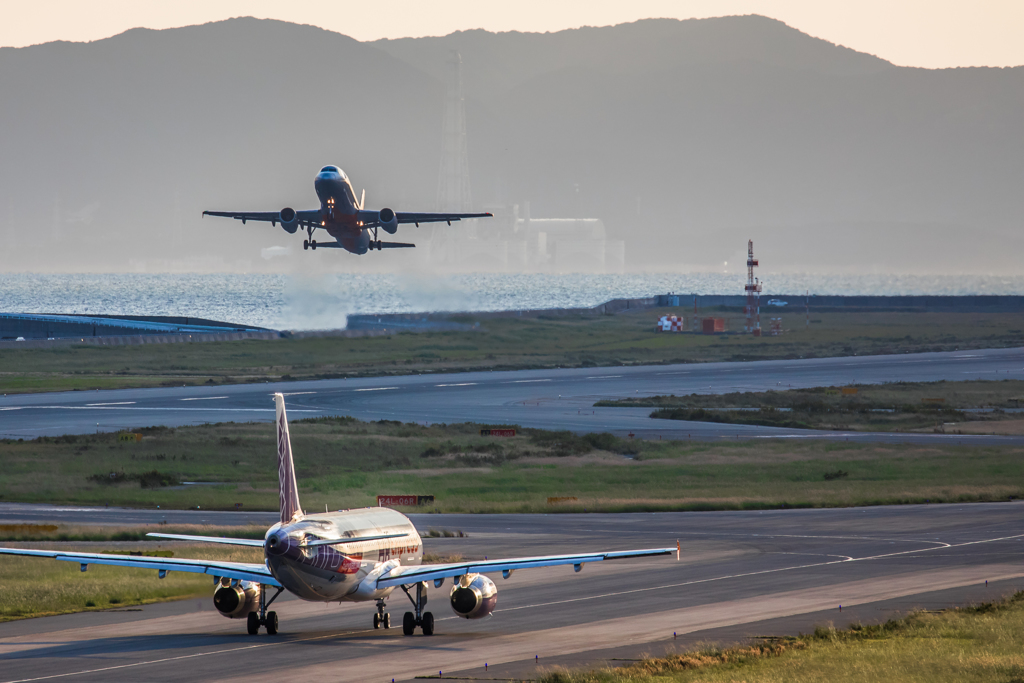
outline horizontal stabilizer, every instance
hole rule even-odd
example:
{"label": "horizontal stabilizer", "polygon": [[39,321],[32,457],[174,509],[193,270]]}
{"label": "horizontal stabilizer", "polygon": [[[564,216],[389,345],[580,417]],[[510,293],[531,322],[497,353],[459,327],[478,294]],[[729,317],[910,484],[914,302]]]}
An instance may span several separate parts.
{"label": "horizontal stabilizer", "polygon": [[299,547],[313,547],[327,545],[338,545],[397,538],[406,537],[410,534],[404,533],[399,533],[395,534],[390,534],[360,537],[350,537],[331,539],[321,539],[306,541],[300,544]]}
{"label": "horizontal stabilizer", "polygon": [[206,542],[213,543],[254,547],[264,547],[264,541],[255,539],[246,539],[189,535],[157,533],[147,533],[147,536],[152,537],[186,541]]}
{"label": "horizontal stabilizer", "polygon": [[385,242],[380,242],[380,248],[413,248],[417,245],[409,243]]}
{"label": "horizontal stabilizer", "polygon": [[[336,242],[317,242],[315,248],[315,249],[330,248],[343,248],[342,245]],[[314,248],[311,244],[309,248]]]}

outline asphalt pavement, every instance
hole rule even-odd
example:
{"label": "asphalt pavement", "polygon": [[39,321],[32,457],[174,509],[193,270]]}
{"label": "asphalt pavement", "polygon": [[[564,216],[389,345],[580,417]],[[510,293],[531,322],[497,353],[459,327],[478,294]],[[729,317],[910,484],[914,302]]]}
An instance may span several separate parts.
{"label": "asphalt pavement", "polygon": [[[532,677],[538,669],[557,664],[601,666],[710,640],[725,642],[811,630],[817,624],[879,621],[916,607],[939,608],[967,601],[991,600],[1024,586],[1024,503],[1007,503],[742,512],[560,515],[413,515],[417,528],[463,530],[468,538],[425,539],[426,551],[490,558],[581,550],[609,550],[681,544],[681,556],[586,564],[579,574],[566,567],[518,571],[506,581],[497,576],[499,606],[491,618],[469,621],[457,619],[446,604],[450,585],[428,589],[430,609],[437,619],[436,635],[404,637],[399,629],[372,630],[373,603],[328,605],[288,599],[274,603],[282,622],[279,636],[246,636],[244,621],[224,619],[215,612],[209,598],[0,624],[0,681],[54,680],[273,681],[305,679],[384,682],[438,674],[457,679]],[[35,506],[1,507],[0,520],[106,520],[110,515],[121,516],[117,523],[158,521],[158,511],[91,510]],[[399,622],[408,600],[398,592],[388,600],[393,619]],[[155,572],[139,571],[139,581],[157,581]]]}
{"label": "asphalt pavement", "polygon": [[833,432],[650,419],[647,408],[594,408],[598,400],[667,394],[720,393],[884,382],[1024,378],[1024,348],[937,353],[745,362],[459,373],[274,383],[10,395],[0,398],[0,438],[28,438],[156,426],[176,426],[228,421],[273,421],[272,392],[286,393],[289,413],[293,418],[346,414],[366,421],[383,419],[424,423],[472,422],[587,432],[633,433],[642,438],[822,438],[836,440],[934,443],[1021,444],[1024,437],[893,433]]}

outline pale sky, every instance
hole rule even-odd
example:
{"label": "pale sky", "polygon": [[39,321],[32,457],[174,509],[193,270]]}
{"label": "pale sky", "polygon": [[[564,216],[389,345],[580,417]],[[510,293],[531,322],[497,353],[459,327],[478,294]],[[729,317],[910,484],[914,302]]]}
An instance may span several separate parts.
{"label": "pale sky", "polygon": [[361,0],[88,0],[0,0],[0,46],[24,46],[57,40],[90,41],[105,38],[134,27],[165,28],[204,23],[239,16],[254,16],[315,25],[362,40],[447,34],[454,31],[478,28],[495,31],[549,32],[587,25],[604,26],[653,17],[694,18],[742,14],[760,14],[776,18],[813,36],[884,58],[899,65],[933,68],[964,66],[1015,66],[1024,64],[1024,0],[630,0]]}

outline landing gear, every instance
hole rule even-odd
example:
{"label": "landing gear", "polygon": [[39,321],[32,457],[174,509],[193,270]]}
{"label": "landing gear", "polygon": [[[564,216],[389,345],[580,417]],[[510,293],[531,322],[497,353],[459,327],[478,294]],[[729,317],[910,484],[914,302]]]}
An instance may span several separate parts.
{"label": "landing gear", "polygon": [[260,600],[259,611],[252,611],[247,616],[247,630],[250,635],[257,635],[261,626],[265,627],[268,635],[276,635],[278,632],[278,626],[279,622],[277,613],[274,611],[267,611],[267,607],[285,590],[279,586],[276,593],[267,601],[265,586],[260,585]]}
{"label": "landing gear", "polygon": [[391,625],[389,613],[385,612],[385,603],[384,599],[378,599],[376,603],[377,611],[373,618],[373,628],[376,629],[382,628],[389,629]]}
{"label": "landing gear", "polygon": [[416,627],[420,626],[424,635],[429,636],[434,634],[434,619],[432,613],[421,611],[427,602],[427,596],[425,590],[425,583],[420,582],[416,584],[416,596],[414,600],[409,590],[405,585],[400,586],[413,604],[415,612],[405,612],[403,620],[403,634],[407,636],[413,635]]}
{"label": "landing gear", "polygon": [[308,239],[304,239],[303,244],[303,248],[304,250],[308,250],[309,248],[309,241]]}
{"label": "landing gear", "polygon": [[317,243],[316,240],[311,240],[310,243],[310,248],[315,251],[317,247]]}

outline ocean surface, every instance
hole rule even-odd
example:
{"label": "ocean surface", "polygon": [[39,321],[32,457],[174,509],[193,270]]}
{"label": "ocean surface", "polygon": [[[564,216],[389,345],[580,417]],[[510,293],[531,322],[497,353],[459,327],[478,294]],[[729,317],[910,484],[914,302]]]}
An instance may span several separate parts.
{"label": "ocean surface", "polygon": [[[464,275],[338,274],[327,276],[208,274],[0,274],[0,312],[191,316],[282,329],[335,329],[344,327],[348,314],[439,311],[473,311],[589,307],[616,298],[644,297],[671,292],[682,294],[743,294],[744,275],[715,273],[591,275],[581,274],[476,274]],[[1024,295],[1024,276],[818,275],[768,274],[763,275],[764,296],[810,293],[814,295],[962,295],[981,294]]]}

